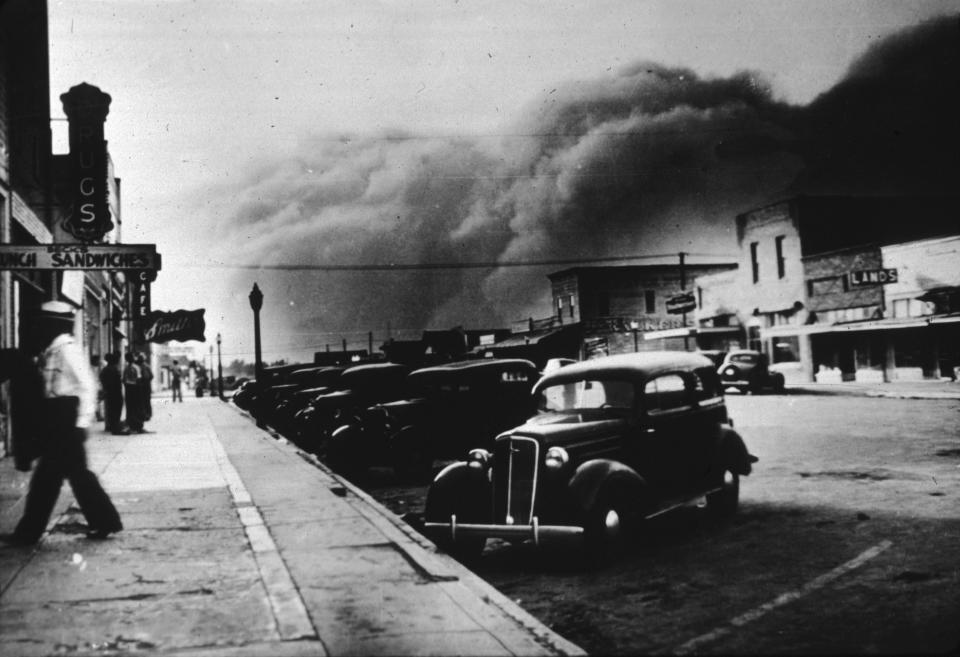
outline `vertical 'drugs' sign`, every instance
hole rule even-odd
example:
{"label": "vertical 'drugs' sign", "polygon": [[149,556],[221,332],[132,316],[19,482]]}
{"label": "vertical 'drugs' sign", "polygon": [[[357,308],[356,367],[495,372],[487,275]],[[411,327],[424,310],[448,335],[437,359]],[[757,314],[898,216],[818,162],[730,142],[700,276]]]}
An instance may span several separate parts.
{"label": "vertical 'drugs' sign", "polygon": [[104,139],[104,123],[108,114],[111,97],[94,86],[84,83],[71,88],[67,93],[61,95],[64,111],[69,121],[70,158],[72,165],[72,204],[61,224],[64,230],[83,242],[100,241],[113,227],[108,198],[109,188],[107,158],[107,145]]}

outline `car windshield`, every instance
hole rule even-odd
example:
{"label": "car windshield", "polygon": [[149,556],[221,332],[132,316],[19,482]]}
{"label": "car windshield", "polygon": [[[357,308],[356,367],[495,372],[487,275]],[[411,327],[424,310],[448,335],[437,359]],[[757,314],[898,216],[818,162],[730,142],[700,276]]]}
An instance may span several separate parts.
{"label": "car windshield", "polygon": [[729,359],[731,362],[746,363],[756,363],[758,360],[758,354],[744,353],[742,354],[734,354],[730,355]]}
{"label": "car windshield", "polygon": [[611,380],[604,381],[590,380],[582,380],[548,387],[541,390],[538,402],[538,409],[542,412],[575,412],[585,410],[605,408],[630,409],[634,407],[635,395],[633,384],[625,381]]}

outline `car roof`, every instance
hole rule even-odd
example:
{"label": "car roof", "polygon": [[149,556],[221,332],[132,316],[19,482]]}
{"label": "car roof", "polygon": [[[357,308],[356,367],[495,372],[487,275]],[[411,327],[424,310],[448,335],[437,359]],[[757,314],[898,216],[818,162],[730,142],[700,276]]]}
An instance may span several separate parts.
{"label": "car roof", "polygon": [[614,378],[646,380],[667,372],[687,371],[705,368],[716,369],[714,364],[708,357],[692,352],[670,351],[650,351],[607,356],[566,365],[542,377],[534,388],[535,392],[547,386],[591,378]]}
{"label": "car roof", "polygon": [[431,381],[474,376],[478,376],[490,372],[498,372],[515,368],[525,369],[534,374],[538,371],[534,363],[528,360],[516,358],[484,358],[446,363],[418,369],[409,374],[409,381],[421,383]]}

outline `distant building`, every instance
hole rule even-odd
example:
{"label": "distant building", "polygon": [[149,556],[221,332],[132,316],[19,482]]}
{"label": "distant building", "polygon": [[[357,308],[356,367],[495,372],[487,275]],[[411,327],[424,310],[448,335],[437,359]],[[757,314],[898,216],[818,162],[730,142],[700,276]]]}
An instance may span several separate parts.
{"label": "distant building", "polygon": [[700,331],[730,328],[728,347],[739,334],[739,345],[768,353],[774,366],[795,381],[885,380],[932,377],[950,373],[958,356],[957,288],[960,276],[957,254],[956,218],[960,197],[909,198],[798,197],[743,213],[736,218],[740,259],[736,273],[698,277],[694,283],[698,295],[697,324]]}

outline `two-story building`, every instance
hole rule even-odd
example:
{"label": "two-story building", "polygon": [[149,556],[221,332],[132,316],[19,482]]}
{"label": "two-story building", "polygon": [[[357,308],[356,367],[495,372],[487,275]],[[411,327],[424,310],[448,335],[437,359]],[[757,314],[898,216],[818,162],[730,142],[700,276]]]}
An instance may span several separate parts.
{"label": "two-story building", "polygon": [[[699,329],[721,326],[740,327],[741,346],[764,351],[790,381],[890,380],[907,377],[931,377],[951,370],[949,363],[956,358],[953,333],[958,265],[951,259],[954,238],[942,238],[956,232],[955,212],[960,205],[956,197],[892,198],[798,197],[746,212],[736,217],[740,259],[737,273],[696,278],[698,300],[697,318]],[[939,299],[935,314],[923,300]],[[938,328],[923,334],[914,330],[933,325]],[[899,272],[910,272],[909,283],[901,281]],[[938,316],[920,319],[923,309]]]}

